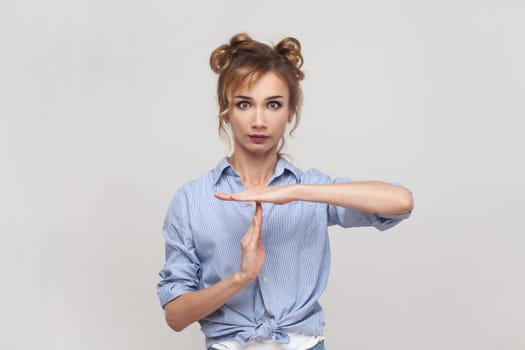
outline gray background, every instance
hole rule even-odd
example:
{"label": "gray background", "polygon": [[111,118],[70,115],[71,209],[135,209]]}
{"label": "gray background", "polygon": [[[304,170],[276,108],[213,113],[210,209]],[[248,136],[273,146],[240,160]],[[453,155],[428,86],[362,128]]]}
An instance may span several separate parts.
{"label": "gray background", "polygon": [[241,30],[264,42],[273,43],[290,34],[299,38],[304,46],[305,67],[303,121],[287,150],[301,168],[316,167],[334,176],[399,181],[414,191],[416,207],[412,218],[384,234],[368,228],[348,230],[332,228],[333,265],[329,287],[322,299],[327,319],[326,333],[328,349],[442,349],[525,349],[525,305],[523,213],[523,133],[525,69],[525,4],[521,1],[381,1],[345,2],[261,1],[183,2],[167,1],[0,1],[0,274],[0,349],[201,349],[204,340],[196,324],[177,335],[165,325],[154,289],[164,257],[160,228],[169,201],[177,187],[214,166],[227,150],[216,131],[215,76],[207,66],[210,52]]}

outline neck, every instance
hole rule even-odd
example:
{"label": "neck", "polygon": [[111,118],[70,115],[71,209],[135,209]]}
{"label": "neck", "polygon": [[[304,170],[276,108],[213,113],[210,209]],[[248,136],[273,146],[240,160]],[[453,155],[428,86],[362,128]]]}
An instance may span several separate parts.
{"label": "neck", "polygon": [[247,190],[254,187],[266,185],[273,174],[278,160],[278,154],[274,153],[257,156],[247,156],[239,152],[234,152],[229,159],[230,164],[241,177],[241,181]]}

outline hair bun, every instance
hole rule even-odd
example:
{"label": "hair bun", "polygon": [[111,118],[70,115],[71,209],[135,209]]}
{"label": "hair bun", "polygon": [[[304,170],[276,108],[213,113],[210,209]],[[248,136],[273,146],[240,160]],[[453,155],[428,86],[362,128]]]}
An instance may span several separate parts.
{"label": "hair bun", "polygon": [[216,73],[220,73],[224,68],[227,62],[226,62],[228,54],[229,45],[222,45],[215,49],[212,53],[210,57],[210,66],[212,70]]}
{"label": "hair bun", "polygon": [[296,77],[301,81],[304,77],[304,73],[300,69],[302,66],[304,61],[301,52],[301,44],[296,38],[292,37],[287,37],[280,41],[274,48],[277,53],[285,57],[295,69]]}
{"label": "hair bun", "polygon": [[231,62],[232,58],[239,48],[253,41],[249,35],[245,33],[239,33],[232,37],[229,44],[222,45],[213,51],[210,57],[210,66],[213,71],[218,74],[229,66]]}
{"label": "hair bun", "polygon": [[248,34],[244,33],[240,33],[233,36],[230,41],[230,45],[233,49],[234,48],[239,46],[250,42],[253,41],[251,37]]}

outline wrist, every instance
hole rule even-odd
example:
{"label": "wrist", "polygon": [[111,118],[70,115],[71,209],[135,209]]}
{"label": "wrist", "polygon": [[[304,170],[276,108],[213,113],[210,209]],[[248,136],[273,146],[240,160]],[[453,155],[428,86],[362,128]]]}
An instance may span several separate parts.
{"label": "wrist", "polygon": [[233,274],[233,280],[235,284],[242,288],[243,287],[247,285],[254,280],[256,276],[254,277],[250,276],[246,273],[241,271],[238,271]]}
{"label": "wrist", "polygon": [[292,189],[291,190],[292,196],[295,200],[304,201],[308,201],[309,199],[309,195],[308,195],[311,185],[305,184],[295,184],[297,185],[292,185]]}

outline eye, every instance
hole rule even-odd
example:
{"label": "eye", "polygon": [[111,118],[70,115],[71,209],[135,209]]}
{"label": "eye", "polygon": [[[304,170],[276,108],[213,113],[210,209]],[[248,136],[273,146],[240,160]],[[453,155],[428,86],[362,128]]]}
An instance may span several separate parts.
{"label": "eye", "polygon": [[272,109],[278,109],[283,105],[280,102],[276,101],[270,101],[269,103],[268,101],[267,108]]}
{"label": "eye", "polygon": [[247,101],[241,101],[237,103],[236,106],[241,109],[247,109],[252,105]]}

